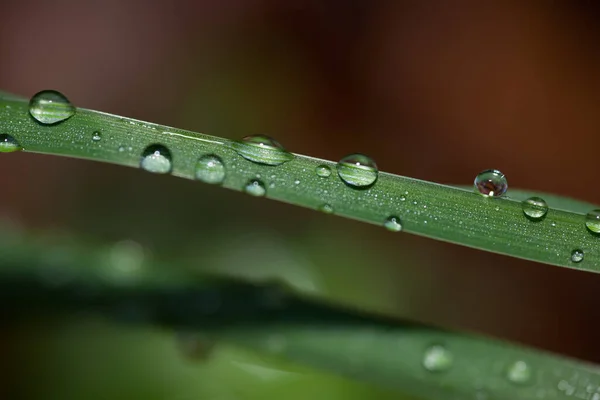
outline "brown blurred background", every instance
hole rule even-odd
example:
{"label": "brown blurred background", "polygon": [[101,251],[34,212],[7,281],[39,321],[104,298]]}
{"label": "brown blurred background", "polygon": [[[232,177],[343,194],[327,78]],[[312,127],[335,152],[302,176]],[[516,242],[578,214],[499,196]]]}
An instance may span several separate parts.
{"label": "brown blurred background", "polygon": [[[492,167],[504,171],[511,186],[560,194],[600,204],[600,191],[596,186],[600,124],[600,3],[589,1],[386,1],[350,0],[106,1],[95,3],[71,0],[45,1],[0,2],[0,89],[27,97],[42,89],[58,89],[79,106],[231,138],[262,132],[275,137],[291,151],[334,160],[354,151],[371,155],[383,171],[444,183],[469,184],[478,171]],[[279,275],[302,289],[316,291],[362,307],[447,327],[499,337],[600,363],[596,302],[600,277],[473,250],[408,235],[393,235],[375,227],[269,201],[248,199],[241,194],[191,182],[103,164],[30,154],[0,156],[0,168],[5,171],[0,216],[22,226],[86,234],[106,240],[135,239],[153,254],[181,254],[239,274]],[[262,248],[250,265],[239,265],[245,253]],[[214,227],[212,246],[204,246],[206,226]]]}

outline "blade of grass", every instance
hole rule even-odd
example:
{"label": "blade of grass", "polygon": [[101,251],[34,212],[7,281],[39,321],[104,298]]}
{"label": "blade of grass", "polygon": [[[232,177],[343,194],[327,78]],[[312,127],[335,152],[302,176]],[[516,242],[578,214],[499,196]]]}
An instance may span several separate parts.
{"label": "blade of grass", "polygon": [[3,306],[3,321],[9,322],[11,316],[21,319],[26,316],[79,315],[100,314],[123,323],[162,327],[175,332],[195,332],[211,335],[221,341],[286,359],[425,399],[490,399],[523,400],[541,397],[548,400],[577,398],[600,399],[600,369],[589,364],[502,342],[372,315],[368,316],[353,310],[335,307],[293,294],[278,286],[250,284],[195,275],[184,265],[154,259],[134,270],[115,269],[107,257],[106,246],[83,244],[80,239],[64,237],[64,241],[32,235],[16,239],[0,231],[0,296]]}
{"label": "blade of grass", "polygon": [[[88,159],[139,168],[141,155],[147,146],[158,143],[167,147],[173,157],[173,175],[194,180],[196,163],[199,157],[206,154],[216,154],[225,162],[226,174],[223,186],[230,189],[243,190],[249,180],[260,176],[266,187],[266,197],[276,200],[314,209],[321,209],[326,204],[337,215],[383,226],[385,220],[390,216],[400,217],[404,231],[475,248],[554,265],[600,273],[600,238],[587,230],[584,224],[585,216],[579,213],[551,208],[543,221],[533,222],[524,217],[520,202],[506,198],[486,198],[470,191],[382,172],[373,186],[365,190],[351,189],[335,175],[336,163],[296,154],[293,160],[277,166],[262,165],[249,161],[237,154],[229,140],[140,121],[85,109],[78,109],[75,116],[59,124],[50,126],[37,123],[29,114],[27,101],[4,97],[0,102],[0,132],[13,136],[26,151]],[[315,169],[320,165],[326,165],[334,172],[327,178],[317,176]],[[576,248],[586,253],[582,262],[571,261],[571,254]],[[102,139],[98,141],[91,140],[95,132],[100,132]]]}

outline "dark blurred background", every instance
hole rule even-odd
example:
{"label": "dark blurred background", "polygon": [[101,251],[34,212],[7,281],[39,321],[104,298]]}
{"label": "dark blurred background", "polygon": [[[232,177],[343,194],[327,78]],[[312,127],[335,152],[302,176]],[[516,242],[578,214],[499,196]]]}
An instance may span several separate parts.
{"label": "dark blurred background", "polygon": [[[478,171],[494,167],[505,173],[511,187],[556,193],[600,204],[600,190],[596,187],[600,121],[600,3],[592,1],[402,1],[338,0],[116,1],[0,1],[0,89],[27,97],[42,89],[60,89],[76,105],[229,138],[264,132],[280,140],[291,151],[334,160],[355,151],[371,155],[384,171],[442,183],[470,184]],[[204,268],[250,277],[277,277],[298,288],[360,308],[505,339],[599,363],[597,296],[600,276],[528,262],[404,234],[390,234],[383,229],[192,182],[99,163],[31,154],[13,154],[0,157],[3,179],[0,218],[24,228],[81,234],[114,243],[138,243],[144,257],[182,255]],[[33,386],[20,389],[29,398],[130,398],[209,399],[289,397],[370,398],[375,389],[258,357],[238,349],[222,348],[211,362],[182,361],[173,335],[83,321],[54,324],[45,322],[26,335],[21,327],[5,329],[0,348],[7,369]]]}

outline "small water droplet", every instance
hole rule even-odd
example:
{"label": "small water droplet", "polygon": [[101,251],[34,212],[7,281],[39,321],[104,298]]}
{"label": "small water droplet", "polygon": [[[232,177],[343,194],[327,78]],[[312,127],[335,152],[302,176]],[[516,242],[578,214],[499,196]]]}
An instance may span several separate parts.
{"label": "small water droplet", "polygon": [[402,230],[402,226],[400,218],[396,216],[389,216],[384,222],[384,227],[388,230],[394,232],[398,232]]}
{"label": "small water droplet", "polygon": [[166,174],[171,172],[172,168],[172,159],[170,151],[165,146],[158,144],[154,144],[149,146],[143,151],[140,166],[143,169],[149,172],[160,174]]}
{"label": "small water droplet", "polygon": [[119,146],[118,151],[120,152],[124,152],[126,150],[125,146]]}
{"label": "small water droplet", "polygon": [[0,134],[0,152],[4,153],[8,153],[22,150],[22,148],[18,142],[11,135],[5,134]]}
{"label": "small water droplet", "polygon": [[508,380],[516,384],[522,384],[527,383],[531,379],[532,375],[532,371],[530,366],[524,361],[519,360],[509,365],[507,369],[506,376]]}
{"label": "small water droplet", "polygon": [[51,90],[47,90],[36,93],[31,99],[29,103],[29,111],[32,117],[39,122],[46,125],[52,125],[67,120],[75,114],[76,109],[64,95],[57,91]]}
{"label": "small water droplet", "polygon": [[479,192],[485,196],[492,197],[499,197],[503,195],[507,191],[508,187],[507,181],[503,173],[497,170],[491,169],[480,172],[475,179],[474,183],[475,187]]}
{"label": "small water droplet", "polygon": [[334,207],[327,203],[322,205],[319,208],[319,210],[327,214],[332,214],[334,211]]}
{"label": "small water droplet", "polygon": [[351,154],[341,159],[337,165],[338,176],[347,184],[353,187],[367,187],[375,183],[378,177],[378,171],[377,166],[371,158],[361,154]]}
{"label": "small water droplet", "polygon": [[295,157],[292,154],[286,151],[281,144],[269,136],[263,135],[254,135],[245,137],[240,141],[233,142],[232,147],[239,155],[248,160],[256,163],[274,166],[282,164],[291,160]]}
{"label": "small water droplet", "polygon": [[428,371],[433,372],[440,372],[448,370],[452,366],[453,362],[453,357],[451,353],[443,346],[439,345],[433,345],[426,350],[424,354],[423,361],[423,365]]}
{"label": "small water droplet", "polygon": [[586,220],[585,224],[586,226],[591,232],[596,233],[600,233],[600,209],[596,209],[591,211],[586,215]]}
{"label": "small water droplet", "polygon": [[101,133],[98,131],[94,131],[92,135],[92,140],[96,142],[100,141],[101,139]]}
{"label": "small water droplet", "polygon": [[316,174],[320,177],[326,178],[330,176],[331,174],[331,169],[329,166],[325,165],[320,165],[316,167]]}
{"label": "small water droplet", "polygon": [[301,183],[300,180],[295,180],[294,183],[295,185],[299,185]]}
{"label": "small water droplet", "polygon": [[542,219],[546,216],[548,210],[548,206],[546,202],[542,198],[538,197],[530,197],[522,202],[522,208],[524,215],[531,220],[538,221]]}
{"label": "small water droplet", "polygon": [[406,197],[404,196],[400,196],[399,200],[403,202],[406,201]]}
{"label": "small water droplet", "polygon": [[220,157],[213,154],[208,154],[199,158],[196,164],[195,171],[195,177],[196,179],[209,184],[220,184],[225,180],[226,173],[224,164]]}
{"label": "small water droplet", "polygon": [[258,197],[265,196],[266,194],[266,190],[265,186],[263,182],[257,179],[252,179],[245,185],[244,190],[247,194]]}
{"label": "small water droplet", "polygon": [[584,257],[584,253],[582,250],[578,249],[574,249],[571,254],[571,261],[575,263],[579,263],[579,262],[583,261]]}

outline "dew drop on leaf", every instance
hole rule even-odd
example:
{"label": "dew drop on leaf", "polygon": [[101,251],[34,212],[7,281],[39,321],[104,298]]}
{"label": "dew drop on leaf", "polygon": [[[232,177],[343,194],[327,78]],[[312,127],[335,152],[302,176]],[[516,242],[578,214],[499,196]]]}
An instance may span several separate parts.
{"label": "dew drop on leaf", "polygon": [[578,249],[574,249],[571,254],[571,261],[575,263],[579,263],[579,262],[583,261],[584,257],[584,253],[582,250]]}
{"label": "dew drop on leaf", "polygon": [[384,222],[384,227],[388,230],[394,232],[399,232],[402,230],[402,226],[400,218],[396,216],[389,216]]}
{"label": "dew drop on leaf", "polygon": [[329,204],[325,203],[327,204],[322,204],[319,208],[320,211],[325,213],[328,214],[332,214],[334,211],[334,207]]}
{"label": "dew drop on leaf", "polygon": [[476,189],[483,195],[489,197],[498,197],[502,196],[506,192],[508,188],[507,181],[503,173],[497,170],[491,169],[480,172],[476,177],[474,183]]}
{"label": "dew drop on leaf", "polygon": [[520,360],[514,362],[507,367],[506,376],[508,380],[516,384],[522,384],[526,383],[531,380],[532,374],[531,367],[524,361]]}
{"label": "dew drop on leaf", "polygon": [[92,135],[92,140],[95,142],[97,142],[101,140],[101,133],[98,131],[94,131]]}
{"label": "dew drop on leaf", "polygon": [[351,154],[341,159],[337,165],[337,171],[340,178],[347,184],[352,187],[363,188],[374,184],[378,177],[378,169],[376,163],[370,158],[361,154]]}
{"label": "dew drop on leaf", "polygon": [[199,158],[196,164],[195,171],[195,178],[205,183],[212,184],[220,184],[225,180],[226,173],[224,164],[220,157],[213,154],[208,154]]}
{"label": "dew drop on leaf", "polygon": [[143,151],[140,166],[143,169],[149,172],[160,174],[166,174],[171,172],[172,168],[172,159],[170,151],[165,146],[158,144],[154,144],[149,146]]}
{"label": "dew drop on leaf", "polygon": [[6,134],[0,134],[0,152],[4,153],[8,153],[22,150],[22,148],[15,138],[14,140],[14,138],[10,135]]}
{"label": "dew drop on leaf", "polygon": [[264,184],[261,180],[257,179],[252,179],[245,185],[244,189],[245,193],[257,197],[261,197],[266,195],[266,189]]}
{"label": "dew drop on leaf", "polygon": [[29,103],[29,111],[32,117],[40,123],[46,125],[50,125],[59,123],[68,119],[74,115],[76,109],[66,97],[58,91],[50,90],[46,90],[36,93],[31,99]]}
{"label": "dew drop on leaf", "polygon": [[331,174],[331,169],[329,166],[325,165],[320,165],[316,167],[316,172],[317,176],[325,178],[329,177]]}
{"label": "dew drop on leaf", "polygon": [[538,197],[530,197],[522,202],[522,208],[523,212],[530,220],[539,221],[545,217],[548,211],[548,206],[546,202],[542,198]]}
{"label": "dew drop on leaf", "polygon": [[592,232],[595,233],[600,233],[600,209],[596,209],[591,211],[586,215],[586,220],[585,224],[587,228],[588,229]]}
{"label": "dew drop on leaf", "polygon": [[425,351],[422,363],[426,370],[433,372],[440,372],[445,371],[451,368],[453,363],[453,357],[451,353],[444,346],[440,345],[433,345]]}
{"label": "dew drop on leaf", "polygon": [[271,137],[264,135],[253,135],[242,138],[244,139],[232,143],[232,147],[239,155],[248,160],[256,163],[274,166],[280,165],[293,159],[294,157],[291,153],[287,152],[281,144]]}

